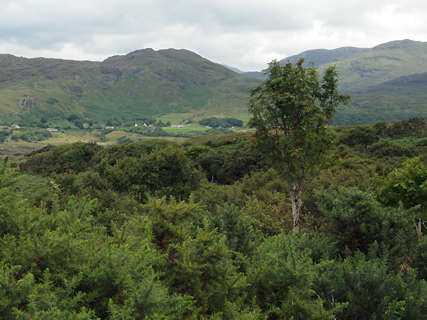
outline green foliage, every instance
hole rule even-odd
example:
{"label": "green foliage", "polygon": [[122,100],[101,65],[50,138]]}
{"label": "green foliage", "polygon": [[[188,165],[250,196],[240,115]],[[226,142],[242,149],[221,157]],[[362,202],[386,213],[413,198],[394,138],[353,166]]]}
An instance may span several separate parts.
{"label": "green foliage", "polygon": [[52,133],[44,129],[25,129],[21,128],[21,129],[12,131],[11,140],[17,141],[22,140],[27,142],[38,141],[43,141],[48,139],[52,137]]}
{"label": "green foliage", "polygon": [[196,159],[202,154],[206,152],[208,152],[212,149],[210,147],[198,145],[191,145],[186,148],[186,150],[185,155],[190,158],[190,159],[195,166],[196,164]]}
{"label": "green foliage", "polygon": [[225,242],[225,237],[214,231],[210,231],[205,228],[198,228],[194,236],[186,237],[184,241],[180,243],[172,244],[169,248],[168,258],[170,271],[167,272],[166,279],[170,284],[173,289],[180,293],[192,296],[195,300],[195,305],[201,314],[209,314],[220,311],[226,300],[233,301],[236,297],[240,295],[245,286],[245,278],[242,274],[238,274],[236,268],[233,264],[232,255]]}
{"label": "green foliage", "polygon": [[155,151],[167,147],[168,145],[179,146],[175,143],[165,140],[155,139],[151,140],[147,140],[140,142],[119,144],[113,145],[103,149],[98,152],[93,158],[91,162],[94,165],[98,165],[102,160],[107,159],[110,165],[114,165],[118,159],[125,157],[139,157],[142,155],[151,153]]}
{"label": "green foliage", "polygon": [[319,270],[314,286],[316,290],[327,303],[328,308],[337,304],[349,303],[339,314],[341,319],[424,319],[426,308],[425,295],[427,288],[425,282],[415,282],[414,273],[408,275],[389,271],[387,264],[387,259],[369,259],[359,251],[354,257],[349,257],[343,260],[337,260],[325,261],[318,266]]}
{"label": "green foliage", "polygon": [[25,202],[20,195],[15,196],[10,190],[11,188],[15,186],[20,179],[23,179],[18,174],[17,169],[11,169],[8,157],[5,157],[2,162],[0,169],[0,236],[6,234],[15,232],[19,227],[14,220],[14,215],[15,211],[26,211]]}
{"label": "green foliage", "polygon": [[10,136],[13,132],[13,130],[9,130],[4,128],[0,131],[0,142],[2,142],[6,141],[8,136]]}
{"label": "green foliage", "polygon": [[195,161],[195,165],[201,167],[206,174],[206,178],[210,181],[214,181],[223,184],[232,184],[251,172],[257,171],[268,166],[263,155],[253,148],[243,143],[239,148],[235,148],[232,152],[224,152],[221,150],[212,150],[207,152],[201,153]]}
{"label": "green foliage", "polygon": [[412,257],[412,261],[410,262],[410,266],[417,269],[417,273],[416,274],[418,279],[420,279],[427,280],[427,237],[423,236],[420,240],[416,246],[415,251]]}
{"label": "green foliage", "polygon": [[316,165],[324,163],[329,154],[329,150],[334,146],[336,137],[331,132],[326,130],[327,124],[332,117],[336,107],[340,104],[348,101],[348,97],[337,94],[336,73],[333,67],[326,71],[322,81],[318,80],[318,74],[315,68],[303,68],[301,59],[295,66],[288,64],[282,67],[276,62],[271,63],[268,70],[268,79],[260,86],[254,89],[251,94],[252,98],[249,104],[249,111],[252,117],[248,125],[256,130],[257,144],[276,165],[285,173],[290,184],[296,184],[308,178],[317,171]]}
{"label": "green foliage", "polygon": [[427,208],[427,171],[423,164],[421,163],[419,158],[416,157],[403,163],[403,168],[394,170],[383,179],[379,178],[377,180],[376,195],[378,200],[382,203],[388,206],[396,206],[402,203],[406,208],[417,207],[421,207],[417,210],[419,215],[413,214],[414,222],[417,221],[416,226],[417,233],[420,238],[422,231],[422,223],[423,217]]}
{"label": "green foliage", "polygon": [[357,145],[361,145],[366,147],[371,145],[379,140],[379,136],[377,135],[376,134],[375,129],[372,127],[359,127],[361,126],[353,128],[346,137],[340,140],[340,142],[347,145],[351,147],[353,147]]}
{"label": "green foliage", "polygon": [[398,121],[394,121],[389,125],[387,127],[384,131],[384,135],[388,137],[397,138],[407,136],[414,136],[421,137],[426,135],[427,131],[427,125],[425,117],[420,119],[415,117],[416,118],[410,118],[406,120]]}
{"label": "green foliage", "polygon": [[262,150],[288,182],[291,196],[293,215],[293,226],[295,231],[299,231],[299,220],[302,204],[302,194],[306,187],[307,181],[312,179],[320,169],[328,167],[333,159],[330,152],[336,145],[336,135],[326,128],[337,106],[348,102],[349,98],[338,93],[337,88],[337,74],[333,67],[327,68],[321,81],[315,67],[303,68],[304,59],[300,59],[295,65],[289,63],[282,67],[275,61],[269,64],[268,77],[262,85],[252,90],[249,105],[249,111],[252,117],[247,125],[256,129],[255,137],[258,148]]}
{"label": "green foliage", "polygon": [[326,234],[339,250],[343,256],[352,252],[360,251],[366,253],[374,243],[380,244],[382,250],[386,250],[387,254],[391,254],[396,261],[401,261],[406,259],[406,254],[410,252],[410,248],[415,242],[415,235],[411,232],[412,226],[409,219],[411,212],[400,207],[396,209],[384,208],[376,201],[373,194],[368,191],[361,191],[356,188],[340,188],[336,191],[331,188],[322,190],[316,193],[319,203],[319,210],[324,214],[326,225]]}
{"label": "green foliage", "polygon": [[117,139],[117,143],[131,143],[133,142],[132,139],[131,139],[126,136],[123,136]]}
{"label": "green foliage", "polygon": [[167,201],[165,197],[160,199],[150,198],[143,208],[146,216],[150,219],[150,230],[153,237],[153,241],[161,251],[166,251],[169,245],[176,243],[182,243],[186,237],[190,236],[190,231],[200,224],[204,213],[202,206],[194,202],[191,197],[188,202],[178,201],[172,197]]}
{"label": "green foliage", "polygon": [[317,171],[316,164],[323,164],[329,154],[328,150],[334,146],[336,137],[330,131],[326,130],[327,124],[331,119],[336,106],[347,101],[347,97],[338,94],[336,84],[336,74],[333,68],[328,69],[322,81],[318,80],[318,74],[315,68],[302,68],[302,60],[295,65],[288,64],[282,67],[276,62],[271,63],[268,70],[268,78],[263,84],[252,91],[252,98],[249,104],[249,111],[252,117],[248,125],[256,130],[257,146],[261,148],[286,175],[289,183],[296,184],[308,178]]}
{"label": "green foliage", "polygon": [[[352,147],[342,144],[337,149],[343,160],[322,171],[308,184],[304,198],[304,234],[292,234],[291,204],[287,196],[289,185],[252,146],[249,133],[191,139],[182,146],[163,140],[153,140],[107,146],[80,143],[59,147],[50,147],[32,154],[20,164],[30,164],[24,177],[6,161],[0,169],[0,318],[9,319],[249,319],[423,319],[427,313],[425,298],[427,294],[425,262],[426,241],[423,237],[417,242],[410,219],[416,211],[411,204],[390,203],[391,207],[384,207],[369,190],[375,173],[387,175],[402,162],[403,158],[394,154],[381,159],[362,143]],[[409,189],[422,188],[424,168],[421,161],[412,160],[398,172],[407,170],[410,178],[393,181]],[[372,134],[391,141],[397,141],[386,136],[387,124],[366,126],[368,138]],[[332,128],[343,139],[347,136],[366,137],[360,128]],[[424,160],[427,156],[424,146],[413,150]],[[396,146],[407,147],[415,144],[416,136]],[[388,176],[377,181],[387,183]]]}
{"label": "green foliage", "polygon": [[198,186],[200,179],[197,171],[193,168],[189,159],[185,157],[183,148],[179,148],[172,145],[169,145],[161,149],[155,150],[148,154],[142,154],[138,157],[133,157],[127,156],[119,159],[111,166],[111,159],[105,158],[93,169],[97,172],[108,182],[115,191],[122,193],[127,192],[131,192],[138,196],[142,201],[146,201],[147,195],[154,195],[159,197],[168,196],[173,196],[179,199],[186,199],[194,189]]}
{"label": "green foliage", "polygon": [[217,127],[228,128],[233,126],[242,127],[243,125],[243,121],[238,119],[232,118],[221,118],[211,117],[209,118],[205,118],[199,121],[198,123],[205,126],[209,126],[213,128],[219,128]]}
{"label": "green foliage", "polygon": [[85,118],[81,116],[74,114],[72,114],[67,117],[67,120],[74,124],[77,128],[83,129],[86,127],[92,126],[94,122],[90,119],[89,118]]}
{"label": "green foliage", "polygon": [[401,146],[392,141],[388,140],[381,140],[372,144],[369,148],[369,152],[378,158],[387,157],[414,157],[415,153],[415,148],[412,146]]}
{"label": "green foliage", "polygon": [[[88,199],[71,199],[60,209],[58,197],[53,203],[51,215],[40,209],[30,208],[19,193],[13,192],[8,188],[13,181],[14,172],[7,168],[1,172],[3,184],[1,191],[2,205],[6,204],[10,212],[6,215],[4,209],[0,218],[0,224],[3,229],[0,235],[0,318],[5,319],[62,319],[107,319],[139,319],[154,318],[182,319],[184,314],[188,312],[191,305],[191,298],[175,295],[170,295],[159,279],[159,274],[153,270],[153,266],[161,265],[163,258],[150,246],[150,232],[139,232],[138,237],[127,235],[126,226],[119,228],[113,226],[111,237],[106,236],[105,229],[97,226],[89,213],[96,203]],[[135,231],[137,220],[131,220],[127,226]]]}
{"label": "green foliage", "polygon": [[225,205],[227,206],[217,208],[215,215],[211,217],[210,228],[215,229],[220,233],[226,236],[227,240],[226,242],[228,247],[233,251],[242,253],[248,256],[252,255],[255,248],[255,235],[252,227],[250,218],[240,212],[236,206]]}
{"label": "green foliage", "polygon": [[388,206],[398,206],[400,202],[407,208],[418,206],[421,206],[423,211],[425,210],[427,202],[427,170],[418,156],[403,163],[403,165],[400,169],[396,169],[389,174],[386,177],[377,179],[376,196],[380,202]]}
{"label": "green foliage", "polygon": [[22,171],[31,171],[37,173],[49,174],[54,172],[57,173],[62,173],[71,171],[80,172],[87,170],[92,157],[102,149],[102,146],[98,145],[95,143],[89,143],[77,142],[72,144],[59,146],[49,146],[33,152],[26,156],[27,160],[19,166]]}
{"label": "green foliage", "polygon": [[269,319],[334,319],[332,313],[324,310],[321,300],[314,298],[315,293],[312,289],[312,284],[315,274],[312,268],[309,253],[297,249],[299,240],[293,236],[286,236],[282,234],[272,237],[265,241],[258,247],[251,265],[248,271],[248,282],[250,286],[248,290],[249,297],[254,297],[261,309],[269,315]]}

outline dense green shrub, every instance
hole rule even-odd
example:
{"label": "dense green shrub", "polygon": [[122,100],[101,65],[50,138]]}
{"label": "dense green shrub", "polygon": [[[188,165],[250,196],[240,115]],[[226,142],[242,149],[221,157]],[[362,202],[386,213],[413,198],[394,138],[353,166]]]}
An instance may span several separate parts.
{"label": "dense green shrub", "polygon": [[389,140],[381,140],[372,144],[369,148],[369,152],[373,155],[378,158],[382,158],[387,156],[392,157],[414,157],[416,153],[415,148],[412,146],[405,147],[397,144]]}
{"label": "dense green shrub", "polygon": [[353,147],[357,145],[368,146],[378,141],[380,137],[376,134],[375,129],[370,126],[358,126],[351,130],[348,135],[343,138],[340,139],[340,142],[347,145],[351,147]]}
{"label": "dense green shrub", "polygon": [[257,249],[248,272],[248,282],[249,286],[248,290],[249,298],[253,298],[264,312],[269,315],[269,319],[334,319],[332,312],[324,310],[321,300],[317,298],[316,292],[312,291],[312,286],[315,274],[308,250],[304,251],[298,249],[299,245],[297,237],[291,236],[286,236],[282,234],[270,238],[262,243]]}
{"label": "dense green shrub", "polygon": [[416,282],[414,273],[406,274],[389,271],[388,259],[368,259],[362,252],[357,252],[355,256],[344,259],[325,261],[318,266],[318,275],[314,281],[314,287],[316,291],[327,303],[327,308],[336,304],[348,303],[347,307],[342,309],[338,319],[425,319],[427,305],[425,298],[427,287],[425,282]]}
{"label": "dense green shrub", "polygon": [[126,229],[136,230],[130,220],[123,228],[113,227],[110,237],[105,234],[105,228],[98,226],[90,213],[96,203],[87,197],[83,199],[71,199],[60,209],[58,197],[53,203],[51,213],[29,206],[20,193],[13,192],[9,187],[14,183],[14,172],[5,166],[0,175],[0,192],[1,204],[0,225],[2,229],[0,233],[0,319],[96,319],[100,318],[123,319],[183,319],[183,315],[190,311],[192,298],[169,293],[153,267],[164,263],[164,258],[158,254],[151,244],[151,234],[149,229],[130,236]]}
{"label": "dense green shrub", "polygon": [[319,202],[319,209],[324,214],[326,234],[343,255],[353,252],[359,251],[367,253],[369,249],[375,242],[380,244],[398,261],[405,260],[411,246],[415,244],[416,240],[411,221],[411,212],[401,207],[397,208],[384,208],[376,201],[373,194],[368,191],[362,191],[356,188],[340,188],[336,190],[331,188],[318,191],[316,195]]}
{"label": "dense green shrub", "polygon": [[35,173],[49,174],[54,173],[62,173],[71,171],[78,172],[82,172],[88,169],[92,159],[103,147],[95,143],[89,143],[77,142],[72,144],[59,146],[48,146],[30,153],[26,157],[26,161],[20,164],[20,169],[23,171],[31,171]]}
{"label": "dense green shrub", "polygon": [[101,177],[105,178],[112,189],[118,192],[123,193],[127,192],[132,193],[143,201],[147,200],[147,195],[162,197],[165,196],[173,196],[179,199],[186,199],[195,188],[199,185],[200,177],[198,173],[184,153],[183,148],[169,145],[161,149],[155,150],[148,154],[142,154],[138,157],[132,157],[126,156],[116,160],[114,165],[110,165],[111,159],[105,158],[101,161],[99,165],[94,167],[94,171],[100,174]]}

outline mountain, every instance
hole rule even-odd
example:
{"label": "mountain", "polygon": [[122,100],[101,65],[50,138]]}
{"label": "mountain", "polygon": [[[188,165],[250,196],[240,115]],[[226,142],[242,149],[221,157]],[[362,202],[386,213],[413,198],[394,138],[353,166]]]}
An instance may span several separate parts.
{"label": "mountain", "polygon": [[294,64],[301,58],[305,59],[303,66],[307,67],[313,65],[309,62],[314,61],[314,66],[318,66],[327,63],[334,62],[339,58],[348,56],[361,51],[365,50],[364,48],[348,47],[340,47],[342,48],[332,49],[333,50],[321,49],[309,50],[293,56],[288,57],[279,61],[280,65],[284,65],[289,62]]}
{"label": "mountain", "polygon": [[329,62],[320,66],[320,70],[325,67],[331,65],[335,65],[339,73],[340,89],[349,93],[356,93],[370,87],[396,78],[413,74],[427,72],[427,42],[414,41],[410,40],[402,40],[400,41],[393,41],[340,58],[333,62]]}
{"label": "mountain", "polygon": [[236,68],[228,66],[229,65],[222,65],[229,69],[237,73],[241,74],[242,72],[242,71]]}
{"label": "mountain", "polygon": [[[413,74],[427,72],[427,42],[414,41],[406,40],[393,41],[369,48],[344,47],[332,50],[318,49],[305,51],[299,54],[282,59],[278,62],[283,65],[288,62],[295,63],[302,57],[306,59],[305,66],[309,66],[309,61],[314,61],[315,66],[318,66],[320,71],[329,66],[335,65],[339,73],[340,89],[348,93],[356,93],[360,92],[364,89],[396,78]],[[260,79],[266,78],[261,70],[260,72],[247,72],[242,74]]]}
{"label": "mountain", "polygon": [[[295,63],[301,58],[305,58],[304,67],[312,66],[311,61],[313,61],[315,66],[319,66],[323,64],[335,61],[339,58],[347,56],[365,50],[364,48],[350,47],[342,47],[335,49],[330,50],[324,49],[317,49],[305,51],[299,54],[287,57],[283,59],[279,60],[280,65],[284,65],[287,63]],[[265,79],[264,71],[257,72],[256,70],[252,72],[245,72],[242,74],[249,76],[259,79]]]}
{"label": "mountain", "polygon": [[[111,57],[101,62],[79,61],[39,58],[33,59],[22,58],[6,54],[0,55],[0,122],[9,123],[18,118],[43,120],[53,116],[64,117],[75,114],[103,122],[113,118],[151,117],[169,113],[183,114],[188,113],[206,117],[223,115],[247,118],[247,105],[250,90],[260,84],[261,79],[255,79],[264,72],[239,74],[222,65],[212,62],[190,51],[172,49],[155,51],[151,49],[135,51],[125,55]],[[340,92],[351,94],[351,105],[338,107],[333,125],[368,124],[383,120],[387,121],[402,120],[412,117],[427,117],[427,43],[407,40],[389,42],[367,49],[348,47],[331,50],[312,50],[280,60],[284,62],[293,62],[302,55],[308,60],[327,61],[318,67],[320,72],[329,65],[336,65],[339,76]]]}
{"label": "mountain", "polygon": [[[350,94],[353,102],[348,106],[342,106],[337,109],[335,124],[340,125],[373,123],[379,121],[397,121],[415,117],[422,118],[427,117],[427,84],[426,80],[427,64],[427,43],[418,41],[406,40],[388,42],[339,59],[333,63],[338,69],[340,91]],[[328,63],[319,67],[320,70],[332,64]]]}
{"label": "mountain", "polygon": [[102,62],[79,61],[39,58],[31,59],[21,58],[6,54],[0,55],[0,113],[5,117],[26,113],[34,114],[51,113],[67,115],[74,113],[93,119],[103,121],[110,118],[125,116],[153,116],[166,113],[183,113],[203,110],[208,114],[245,112],[250,89],[259,84],[258,80],[238,74],[221,65],[212,62],[190,51],[172,49],[155,51],[151,49],[145,49],[132,52],[126,55],[110,57]]}

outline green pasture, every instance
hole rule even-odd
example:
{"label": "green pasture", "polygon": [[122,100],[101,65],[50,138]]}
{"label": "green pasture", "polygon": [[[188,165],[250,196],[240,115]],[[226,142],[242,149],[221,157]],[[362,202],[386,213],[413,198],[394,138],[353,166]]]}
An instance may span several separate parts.
{"label": "green pasture", "polygon": [[166,132],[171,133],[186,133],[194,131],[200,131],[202,132],[207,130],[205,127],[197,125],[198,126],[190,126],[190,125],[183,128],[171,127],[165,127],[161,128]]}

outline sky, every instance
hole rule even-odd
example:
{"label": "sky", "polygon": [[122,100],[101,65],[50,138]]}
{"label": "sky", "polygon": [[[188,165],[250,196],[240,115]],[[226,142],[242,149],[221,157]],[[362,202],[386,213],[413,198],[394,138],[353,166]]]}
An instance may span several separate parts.
{"label": "sky", "polygon": [[30,58],[39,57],[100,61],[114,55],[123,55],[139,49],[151,48],[155,50],[172,48],[190,50],[214,62],[237,68],[243,71],[259,71],[266,68],[268,63],[275,59],[279,60],[311,49],[333,49],[347,46],[370,48],[389,41],[408,39],[427,42],[427,1],[413,0],[308,0],[304,1],[286,0],[74,0],[70,1],[48,0],[1,0],[0,19],[0,53]]}

